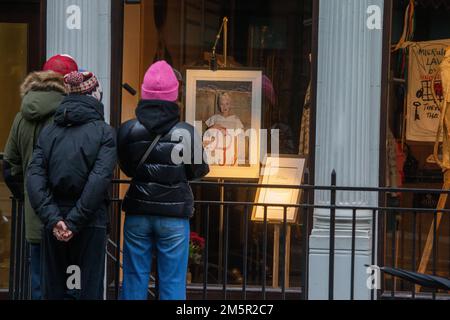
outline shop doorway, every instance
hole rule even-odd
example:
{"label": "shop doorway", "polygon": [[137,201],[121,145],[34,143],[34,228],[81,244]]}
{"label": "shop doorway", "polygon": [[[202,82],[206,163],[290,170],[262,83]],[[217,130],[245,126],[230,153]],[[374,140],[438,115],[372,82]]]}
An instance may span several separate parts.
{"label": "shop doorway", "polygon": [[[0,107],[2,116],[0,118],[0,168],[2,164],[2,153],[9,135],[10,129],[16,114],[20,109],[21,98],[19,89],[22,82],[29,72],[40,68],[45,57],[44,43],[45,1],[0,1],[0,57]],[[4,176],[0,175],[0,299],[6,298],[9,285],[11,222],[11,205],[10,194],[3,180]]]}

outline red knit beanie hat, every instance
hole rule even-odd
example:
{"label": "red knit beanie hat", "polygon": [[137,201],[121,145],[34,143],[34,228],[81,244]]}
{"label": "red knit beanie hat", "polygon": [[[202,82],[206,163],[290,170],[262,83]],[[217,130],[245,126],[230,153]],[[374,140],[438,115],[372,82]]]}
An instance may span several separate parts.
{"label": "red knit beanie hat", "polygon": [[68,55],[56,55],[47,60],[43,67],[43,71],[53,71],[60,74],[64,76],[74,71],[78,71],[78,66],[74,59]]}

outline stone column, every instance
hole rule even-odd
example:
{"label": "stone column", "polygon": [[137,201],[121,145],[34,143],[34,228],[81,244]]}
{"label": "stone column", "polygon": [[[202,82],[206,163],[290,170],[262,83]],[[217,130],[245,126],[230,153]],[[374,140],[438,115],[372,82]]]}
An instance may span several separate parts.
{"label": "stone column", "polygon": [[[367,20],[370,16],[367,12],[369,6],[376,5],[383,12],[383,0],[320,0],[319,27],[319,44],[317,98],[315,185],[330,185],[332,171],[336,170],[338,186],[346,186],[377,187],[379,176],[379,150],[382,46],[382,30],[370,30],[367,25]],[[329,227],[330,211],[316,209],[314,213],[314,227],[310,238],[309,267],[309,299],[328,299]],[[334,299],[350,299],[351,251],[351,243],[352,211],[336,210],[336,238]],[[365,285],[367,277],[365,264],[371,264],[372,224],[372,212],[357,210],[357,226],[355,281],[355,299],[370,299],[370,292]],[[377,195],[363,192],[337,192],[337,205],[362,207],[377,205]],[[315,205],[328,205],[330,201],[330,192],[315,192]]]}
{"label": "stone column", "polygon": [[[80,68],[89,70],[95,73],[101,83],[103,90],[103,102],[105,106],[105,118],[108,122],[110,118],[110,81],[111,49],[111,1],[107,0],[47,0],[47,56],[49,57],[55,54],[68,54],[75,58]],[[122,68],[121,65],[116,68]]]}

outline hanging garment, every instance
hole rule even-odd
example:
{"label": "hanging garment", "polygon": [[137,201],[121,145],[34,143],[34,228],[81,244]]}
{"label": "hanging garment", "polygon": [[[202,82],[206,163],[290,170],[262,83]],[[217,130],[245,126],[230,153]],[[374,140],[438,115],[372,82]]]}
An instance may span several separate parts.
{"label": "hanging garment", "polygon": [[405,10],[404,19],[403,31],[399,41],[396,45],[393,46],[393,52],[403,48],[406,42],[410,41],[413,39],[415,30],[415,1],[413,0],[409,0],[409,3]]}
{"label": "hanging garment", "polygon": [[309,154],[309,148],[310,126],[310,116],[311,94],[311,83],[309,83],[305,98],[300,130],[299,155],[306,156]]}
{"label": "hanging garment", "polygon": [[396,142],[396,157],[397,167],[398,177],[397,175],[398,187],[400,188],[402,187],[405,180],[405,174],[403,169],[406,161],[406,155],[403,150],[401,142]]}
{"label": "hanging garment", "polygon": [[[387,162],[386,179],[386,186],[394,188],[401,188],[403,184],[404,180],[404,174],[403,170],[406,160],[406,156],[402,149],[401,143],[395,138],[390,129],[388,129],[387,142],[387,149],[386,158]],[[396,197],[402,195],[398,193],[393,193],[390,195]]]}
{"label": "hanging garment", "polygon": [[397,164],[397,143],[395,138],[390,129],[389,128],[387,138],[387,162],[386,181],[386,185],[390,187],[397,188],[399,187],[399,174]]}
{"label": "hanging garment", "polygon": [[[408,141],[431,142],[435,142],[436,133],[439,125],[440,111],[438,104],[443,101],[442,84],[439,76],[433,81],[439,66],[443,59],[445,54],[445,50],[450,44],[450,39],[448,40],[442,40],[410,43],[404,44],[409,47],[409,55],[408,86],[406,110],[407,123],[406,128],[406,138]],[[435,99],[436,94],[437,102]]]}
{"label": "hanging garment", "polygon": [[[440,104],[441,113],[440,117],[439,126],[435,139],[435,143],[434,154],[435,160],[443,170],[450,170],[450,115],[449,111],[450,95],[450,48],[447,48],[445,56],[439,67],[439,75],[436,75],[435,79],[441,78],[441,89],[443,100]],[[441,135],[442,137],[442,156],[439,156],[439,154]],[[439,96],[434,98],[438,100]]]}

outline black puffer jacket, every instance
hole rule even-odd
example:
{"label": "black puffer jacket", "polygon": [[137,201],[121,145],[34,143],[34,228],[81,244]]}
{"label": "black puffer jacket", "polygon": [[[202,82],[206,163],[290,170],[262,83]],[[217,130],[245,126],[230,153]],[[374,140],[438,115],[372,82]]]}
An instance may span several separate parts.
{"label": "black puffer jacket", "polygon": [[[128,121],[121,126],[118,135],[119,163],[122,170],[133,180],[123,202],[123,210],[128,214],[140,214],[186,218],[193,216],[193,195],[188,181],[200,179],[209,173],[209,166],[204,162],[202,145],[201,140],[192,126],[186,123],[180,122],[180,112],[177,104],[165,101],[143,100],[139,103],[136,113],[137,119]],[[190,163],[183,162],[172,159],[172,153],[180,155],[177,148],[183,145],[185,149],[190,147]],[[157,135],[163,135],[142,166],[137,170],[138,165],[143,156]],[[200,163],[196,164],[194,160],[195,154],[200,158]]]}
{"label": "black puffer jacket", "polygon": [[27,188],[31,204],[47,228],[51,230],[58,221],[64,220],[71,231],[76,233],[86,226],[107,227],[107,211],[108,191],[117,159],[116,143],[114,130],[104,122],[103,105],[94,98],[89,96],[71,95],[65,98],[57,110],[55,116],[54,124],[47,126],[41,133],[27,175]]}

